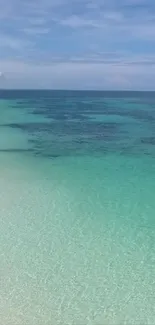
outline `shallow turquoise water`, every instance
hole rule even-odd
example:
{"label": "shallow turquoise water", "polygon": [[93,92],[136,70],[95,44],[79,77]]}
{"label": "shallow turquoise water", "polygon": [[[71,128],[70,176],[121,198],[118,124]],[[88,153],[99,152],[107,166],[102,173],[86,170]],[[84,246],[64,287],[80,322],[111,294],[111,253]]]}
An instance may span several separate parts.
{"label": "shallow turquoise water", "polygon": [[4,325],[19,324],[45,325],[58,324],[89,324],[93,325],[104,324],[153,324],[155,312],[155,211],[155,130],[154,126],[155,116],[155,95],[151,93],[45,92],[34,92],[10,91],[0,93],[1,124],[0,129],[0,208],[1,212],[0,223],[0,291],[1,321]]}

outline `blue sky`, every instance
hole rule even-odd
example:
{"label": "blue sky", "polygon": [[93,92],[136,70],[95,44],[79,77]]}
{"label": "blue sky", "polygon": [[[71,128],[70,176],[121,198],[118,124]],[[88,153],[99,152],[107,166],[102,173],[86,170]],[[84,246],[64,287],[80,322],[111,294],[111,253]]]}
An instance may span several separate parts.
{"label": "blue sky", "polygon": [[5,78],[0,77],[0,86],[8,88],[40,88],[73,89],[154,89],[155,81],[155,0],[0,0],[0,71],[4,72]]}

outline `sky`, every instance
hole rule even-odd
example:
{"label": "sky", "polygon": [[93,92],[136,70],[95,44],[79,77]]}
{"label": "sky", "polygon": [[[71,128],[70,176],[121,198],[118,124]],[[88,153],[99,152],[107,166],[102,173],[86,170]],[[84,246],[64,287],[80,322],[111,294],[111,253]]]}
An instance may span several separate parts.
{"label": "sky", "polygon": [[118,90],[153,90],[155,86],[155,0],[0,0],[0,87],[5,88],[81,89]]}

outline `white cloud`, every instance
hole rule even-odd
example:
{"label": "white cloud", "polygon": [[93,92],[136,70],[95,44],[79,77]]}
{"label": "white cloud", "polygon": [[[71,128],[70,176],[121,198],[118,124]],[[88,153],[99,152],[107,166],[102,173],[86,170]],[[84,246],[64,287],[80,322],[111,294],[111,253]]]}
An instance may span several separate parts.
{"label": "white cloud", "polygon": [[3,71],[2,73],[0,70],[0,79],[3,79],[4,77]]}
{"label": "white cloud", "polygon": [[69,16],[68,18],[64,19],[55,19],[56,22],[62,25],[67,26],[73,28],[79,28],[88,27],[92,27],[97,28],[95,27],[100,27],[100,25],[97,21],[88,19],[85,19],[79,16],[73,15]]}
{"label": "white cloud", "polygon": [[28,18],[28,23],[29,21],[30,25],[39,27],[44,25],[46,22],[45,18],[30,18],[29,20]]}
{"label": "white cloud", "polygon": [[30,47],[30,46],[32,43],[28,40],[23,40],[20,38],[18,38],[16,37],[3,34],[0,33],[0,49],[3,48],[9,48],[15,50],[19,50],[23,49],[23,51],[26,47]]}
{"label": "white cloud", "polygon": [[24,28],[23,31],[25,34],[31,35],[44,34],[48,34],[50,30],[50,28],[38,27],[33,27],[29,28]]}

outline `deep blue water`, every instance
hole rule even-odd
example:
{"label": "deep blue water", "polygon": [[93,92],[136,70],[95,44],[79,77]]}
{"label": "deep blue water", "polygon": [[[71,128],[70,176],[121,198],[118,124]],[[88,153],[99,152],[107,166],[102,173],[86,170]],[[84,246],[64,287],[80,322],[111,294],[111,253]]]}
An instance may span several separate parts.
{"label": "deep blue water", "polygon": [[31,90],[0,90],[0,99],[9,101],[12,108],[18,109],[20,113],[30,114],[44,118],[39,120],[33,118],[33,121],[25,119],[25,121],[9,121],[1,122],[1,127],[7,126],[10,128],[19,129],[30,135],[29,140],[30,146],[29,150],[34,154],[55,158],[53,157],[76,155],[100,155],[112,152],[118,152],[119,154],[140,155],[142,154],[154,156],[155,152],[154,148],[155,142],[155,92],[127,92],[69,91]]}

